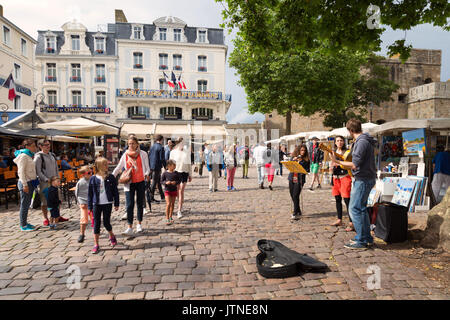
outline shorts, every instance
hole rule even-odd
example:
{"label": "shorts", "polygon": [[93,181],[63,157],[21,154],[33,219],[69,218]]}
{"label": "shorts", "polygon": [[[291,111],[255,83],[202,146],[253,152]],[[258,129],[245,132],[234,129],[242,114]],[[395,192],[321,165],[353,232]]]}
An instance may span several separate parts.
{"label": "shorts", "polygon": [[81,204],[80,207],[80,224],[88,224],[89,218],[89,213],[88,215],[89,210],[88,209],[88,205],[86,204]]}
{"label": "shorts", "polygon": [[50,212],[52,218],[56,218],[60,217],[60,213],[59,208],[52,208],[51,207]]}
{"label": "shorts", "polygon": [[165,191],[164,195],[166,196],[164,197],[176,197],[178,196],[178,192],[176,191]]}
{"label": "shorts", "polygon": [[181,179],[181,183],[187,183],[189,177],[189,173],[183,172],[179,172],[180,177]]}
{"label": "shorts", "polygon": [[311,173],[313,173],[314,174],[319,172],[319,164],[317,163],[311,163],[310,167]]}
{"label": "shorts", "polygon": [[40,182],[39,189],[39,194],[41,202],[41,206],[47,206],[47,200],[45,195],[42,191],[49,187],[49,182]]}
{"label": "shorts", "polygon": [[340,178],[333,177],[333,182],[332,195],[335,196],[342,196],[342,198],[350,198],[351,189],[352,181],[350,175],[347,175]]}

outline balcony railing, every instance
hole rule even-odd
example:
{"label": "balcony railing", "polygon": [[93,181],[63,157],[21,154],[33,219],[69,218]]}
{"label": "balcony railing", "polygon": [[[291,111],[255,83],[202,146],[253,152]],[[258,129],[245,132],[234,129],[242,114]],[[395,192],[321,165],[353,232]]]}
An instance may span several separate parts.
{"label": "balcony railing", "polygon": [[173,99],[206,100],[227,101],[231,102],[231,94],[226,94],[226,95],[221,92],[216,92],[184,91],[186,90],[180,91],[157,90],[137,89],[116,89],[116,97],[136,97],[145,98],[168,99]]}
{"label": "balcony railing", "polygon": [[45,79],[46,82],[56,82],[57,78],[56,80],[56,76],[46,76]]}
{"label": "balcony railing", "polygon": [[81,77],[73,76],[71,77],[70,78],[70,82],[81,82]]}
{"label": "balcony railing", "polygon": [[100,82],[103,83],[106,81],[105,77],[95,77],[95,82],[100,83]]}

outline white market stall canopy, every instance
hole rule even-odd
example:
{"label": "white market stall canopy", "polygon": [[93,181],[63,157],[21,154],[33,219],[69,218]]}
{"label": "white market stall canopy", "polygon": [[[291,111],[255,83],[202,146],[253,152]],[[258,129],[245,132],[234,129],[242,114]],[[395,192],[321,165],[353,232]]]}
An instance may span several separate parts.
{"label": "white market stall canopy", "polygon": [[118,135],[119,127],[107,124],[96,120],[92,120],[84,117],[80,117],[78,118],[61,121],[50,122],[37,125],[41,128],[48,129],[55,129],[69,131],[75,133],[76,135],[89,136],[100,136],[109,134],[114,135]]}
{"label": "white market stall canopy", "polygon": [[48,138],[52,141],[62,142],[79,143],[90,143],[93,141],[90,139],[73,137],[69,136],[54,136]]}
{"label": "white market stall canopy", "polygon": [[187,124],[159,124],[155,123],[151,124],[140,124],[128,123],[123,125],[121,133],[121,137],[125,137],[130,133],[136,134],[138,138],[149,138],[153,135],[161,135],[165,137],[174,137],[192,135],[195,137],[199,137],[203,136],[208,138],[213,137],[223,139],[221,138],[228,135],[224,125],[194,125],[189,123]]}
{"label": "white market stall canopy", "polygon": [[[333,130],[330,132],[330,136],[342,136],[346,138],[350,138],[351,137],[346,127],[341,127],[343,128],[338,128]],[[361,125],[362,129],[362,130],[364,133],[369,132],[372,128],[376,128],[380,126],[379,125],[372,123],[368,122]]]}
{"label": "white market stall canopy", "polygon": [[400,119],[385,123],[378,126],[370,129],[369,133],[373,135],[381,134],[388,131],[404,131],[418,129],[423,128],[438,131],[443,130],[441,131],[450,130],[450,118],[436,118],[434,119]]}

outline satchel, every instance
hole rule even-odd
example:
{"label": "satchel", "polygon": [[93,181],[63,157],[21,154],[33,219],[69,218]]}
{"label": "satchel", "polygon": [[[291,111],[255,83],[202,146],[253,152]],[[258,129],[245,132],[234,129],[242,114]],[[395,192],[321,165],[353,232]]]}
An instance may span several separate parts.
{"label": "satchel", "polygon": [[132,177],[131,175],[132,171],[132,167],[130,167],[130,168],[122,172],[119,178],[119,183],[122,184],[127,184],[131,181]]}

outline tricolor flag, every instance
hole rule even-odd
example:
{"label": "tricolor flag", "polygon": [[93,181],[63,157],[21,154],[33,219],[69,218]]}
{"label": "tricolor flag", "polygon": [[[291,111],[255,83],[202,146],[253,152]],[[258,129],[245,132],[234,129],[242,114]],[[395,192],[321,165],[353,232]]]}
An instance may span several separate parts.
{"label": "tricolor flag", "polygon": [[171,76],[171,80],[174,85],[174,88],[177,84],[178,86],[178,82],[176,77],[173,71],[172,70]]}
{"label": "tricolor flag", "polygon": [[8,98],[9,100],[13,101],[16,96],[15,89],[15,84],[11,73],[2,86],[9,89]]}
{"label": "tricolor flag", "polygon": [[173,88],[175,87],[175,83],[171,80],[169,78],[165,73],[164,71],[163,74],[165,78],[165,79],[169,86]]}
{"label": "tricolor flag", "polygon": [[186,89],[186,87],[184,81],[181,80],[181,74],[180,74],[177,81],[178,81],[178,86],[179,84],[180,88]]}

